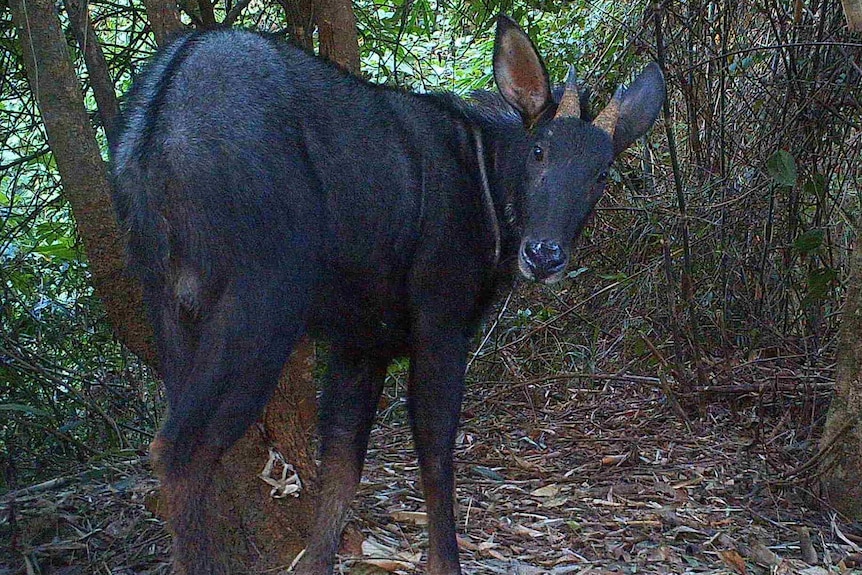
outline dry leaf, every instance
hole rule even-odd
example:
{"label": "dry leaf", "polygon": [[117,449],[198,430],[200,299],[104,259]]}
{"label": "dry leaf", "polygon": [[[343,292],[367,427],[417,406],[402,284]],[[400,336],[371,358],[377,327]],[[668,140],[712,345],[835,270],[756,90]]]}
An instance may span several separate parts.
{"label": "dry leaf", "polygon": [[623,507],[624,505],[620,503],[608,501],[604,499],[592,499],[591,503],[594,505],[608,507]]}
{"label": "dry leaf", "polygon": [[737,551],[730,549],[732,550],[719,550],[718,553],[723,562],[730,568],[741,575],[747,575],[747,568],[744,560]]}
{"label": "dry leaf", "polygon": [[622,463],[626,461],[631,453],[624,453],[626,454],[604,456],[601,461],[601,465],[617,465]]}
{"label": "dry leaf", "polygon": [[459,549],[470,551],[479,551],[479,546],[472,542],[472,540],[468,536],[459,534],[456,537]]}
{"label": "dry leaf", "polygon": [[542,501],[540,505],[543,508],[553,508],[560,507],[569,503],[569,497],[565,496],[556,497]]}
{"label": "dry leaf", "polygon": [[515,525],[511,530],[513,533],[533,539],[536,538],[540,538],[544,536],[542,532],[526,527],[522,525]]}
{"label": "dry leaf", "polygon": [[400,522],[409,523],[420,526],[428,524],[427,512],[402,511],[398,510],[391,513],[393,520]]}
{"label": "dry leaf", "polygon": [[395,569],[389,570],[375,564],[364,562],[357,562],[349,569],[349,575],[387,575]]}
{"label": "dry leaf", "polygon": [[696,477],[674,484],[671,486],[674,490],[687,488],[693,486],[700,484],[703,480],[703,476],[696,476]]}
{"label": "dry leaf", "polygon": [[813,546],[808,528],[803,526],[797,526],[796,531],[799,538],[800,546],[800,550],[803,560],[810,565],[817,565],[819,561],[818,555]]}
{"label": "dry leaf", "polygon": [[361,546],[363,555],[369,557],[391,557],[396,555],[397,551],[396,549],[385,545],[373,538],[369,537],[362,542]]}
{"label": "dry leaf", "polygon": [[550,484],[534,490],[530,494],[531,496],[538,497],[553,497],[559,494],[561,489],[558,484]]}
{"label": "dry leaf", "polygon": [[530,471],[534,471],[539,469],[538,465],[534,464],[519,456],[513,454],[512,456],[516,464],[522,469]]}
{"label": "dry leaf", "polygon": [[751,544],[750,558],[759,564],[768,567],[779,565],[781,562],[781,558],[769,549],[760,541],[756,541]]}
{"label": "dry leaf", "polygon": [[399,553],[395,548],[386,545],[370,537],[362,542],[362,551],[365,558],[362,562],[374,566],[387,571],[393,571],[401,569],[408,570],[412,569],[422,554]]}
{"label": "dry leaf", "polygon": [[799,571],[799,575],[829,575],[830,572],[826,569],[818,566],[806,568]]}

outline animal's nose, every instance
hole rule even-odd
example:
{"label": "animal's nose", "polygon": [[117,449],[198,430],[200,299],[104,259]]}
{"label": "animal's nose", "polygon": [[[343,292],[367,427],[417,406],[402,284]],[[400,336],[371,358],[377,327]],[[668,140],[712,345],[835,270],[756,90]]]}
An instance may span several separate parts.
{"label": "animal's nose", "polygon": [[550,240],[527,240],[524,244],[522,257],[524,262],[526,263],[536,280],[540,281],[560,271],[566,266],[567,260],[566,254],[557,242]]}

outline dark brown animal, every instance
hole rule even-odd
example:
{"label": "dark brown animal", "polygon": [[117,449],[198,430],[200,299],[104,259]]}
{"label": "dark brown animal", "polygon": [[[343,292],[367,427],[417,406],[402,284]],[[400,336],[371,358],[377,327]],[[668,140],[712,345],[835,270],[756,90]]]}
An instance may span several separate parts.
{"label": "dark brown animal", "polygon": [[118,217],[128,233],[131,265],[142,283],[163,364],[170,411],[153,446],[159,476],[169,488],[177,572],[207,575],[226,573],[210,528],[208,470],[256,418],[270,396],[292,347],[305,332],[328,341],[331,349],[328,381],[321,400],[322,490],[312,538],[297,571],[303,575],[331,574],[344,516],[359,481],[369,434],[388,364],[398,356],[410,356],[409,410],[429,516],[428,572],[434,575],[460,574],[453,511],[453,446],[461,403],[468,346],[482,315],[517,267],[528,279],[550,283],[563,277],[572,243],[601,195],[614,157],[647,131],[656,118],[666,93],[660,68],[652,64],[592,122],[583,121],[573,76],[560,101],[554,100],[545,66],[529,38],[510,19],[499,17],[494,58],[495,79],[507,106],[471,104],[450,94],[419,95],[371,85],[299,50],[249,31],[221,30],[186,35],[162,50],[136,82],[125,107],[124,125],[111,151]]}

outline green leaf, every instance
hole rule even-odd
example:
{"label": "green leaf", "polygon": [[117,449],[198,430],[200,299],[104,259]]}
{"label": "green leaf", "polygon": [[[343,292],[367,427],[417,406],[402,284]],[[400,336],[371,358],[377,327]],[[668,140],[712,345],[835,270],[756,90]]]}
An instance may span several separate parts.
{"label": "green leaf", "polygon": [[823,202],[825,200],[826,184],[826,177],[822,174],[815,174],[803,184],[803,190],[805,194],[816,197],[819,201]]}
{"label": "green leaf", "polygon": [[790,187],[795,186],[798,175],[794,157],[785,150],[779,150],[768,159],[767,164],[767,169],[771,177],[780,185]]}
{"label": "green leaf", "polygon": [[826,267],[815,269],[810,271],[808,277],[808,293],[803,300],[808,304],[820,302],[825,299],[829,294],[832,287],[837,284],[838,274],[834,269]]}
{"label": "green leaf", "polygon": [[18,412],[25,413],[36,416],[49,416],[50,412],[24,404],[12,403],[6,403],[4,404],[0,404],[0,412]]}
{"label": "green leaf", "polygon": [[54,258],[73,261],[79,259],[79,255],[75,249],[64,243],[60,242],[45,246],[39,246],[34,249],[35,252]]}
{"label": "green leaf", "polygon": [[628,276],[623,272],[618,272],[614,274],[597,274],[599,278],[607,280],[618,281],[622,282],[628,279]]}
{"label": "green leaf", "polygon": [[822,246],[825,235],[824,229],[811,229],[798,236],[794,242],[794,248],[802,254],[807,254],[815,251]]}

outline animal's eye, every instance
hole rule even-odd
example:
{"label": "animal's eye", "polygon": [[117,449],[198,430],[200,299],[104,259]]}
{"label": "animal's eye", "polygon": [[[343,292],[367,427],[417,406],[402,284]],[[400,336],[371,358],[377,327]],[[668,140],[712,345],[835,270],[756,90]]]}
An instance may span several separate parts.
{"label": "animal's eye", "polygon": [[607,180],[608,176],[608,172],[607,171],[603,171],[599,174],[598,178],[598,182],[603,183]]}
{"label": "animal's eye", "polygon": [[544,152],[542,148],[539,144],[535,144],[533,150],[533,156],[536,161],[542,161],[544,158]]}

